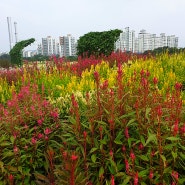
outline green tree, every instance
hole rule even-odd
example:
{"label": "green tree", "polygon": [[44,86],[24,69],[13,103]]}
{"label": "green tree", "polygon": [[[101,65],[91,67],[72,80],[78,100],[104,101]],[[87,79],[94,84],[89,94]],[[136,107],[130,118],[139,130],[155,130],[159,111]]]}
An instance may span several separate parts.
{"label": "green tree", "polygon": [[32,39],[23,40],[17,43],[11,50],[9,54],[10,54],[11,59],[11,63],[16,65],[21,66],[22,64],[23,59],[22,58],[22,50],[29,45],[35,41],[35,39],[34,38],[30,38]]}
{"label": "green tree", "polygon": [[90,32],[80,37],[78,41],[77,48],[77,55],[83,56],[85,54],[89,56],[92,55],[98,56],[102,54],[106,55],[110,55],[111,53],[114,49],[114,45],[118,38],[119,38],[120,34],[123,31],[117,29],[113,30],[100,32]]}

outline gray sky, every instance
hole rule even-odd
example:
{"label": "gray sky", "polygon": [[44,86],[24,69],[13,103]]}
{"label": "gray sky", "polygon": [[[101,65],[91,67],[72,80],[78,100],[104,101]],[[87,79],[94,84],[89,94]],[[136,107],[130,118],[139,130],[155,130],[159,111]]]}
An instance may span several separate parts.
{"label": "gray sky", "polygon": [[11,17],[13,37],[15,42],[14,27],[14,22],[17,22],[18,41],[31,38],[35,38],[36,42],[26,49],[36,49],[38,43],[41,43],[41,38],[49,36],[56,38],[69,34],[72,34],[76,39],[85,34],[92,31],[107,31],[113,29],[123,29],[129,26],[131,30],[135,30],[137,37],[140,30],[144,29],[149,33],[154,33],[158,35],[161,33],[166,33],[166,35],[175,35],[179,37],[179,47],[185,47],[185,0],[0,0],[0,52],[5,51],[9,51],[9,37],[8,32],[7,17]]}

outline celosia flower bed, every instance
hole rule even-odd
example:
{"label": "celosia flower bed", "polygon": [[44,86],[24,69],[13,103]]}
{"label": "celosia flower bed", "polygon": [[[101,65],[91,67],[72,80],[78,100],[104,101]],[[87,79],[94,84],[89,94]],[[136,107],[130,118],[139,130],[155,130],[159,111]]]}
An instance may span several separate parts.
{"label": "celosia flower bed", "polygon": [[74,185],[79,184],[83,185],[124,184],[142,185],[155,184],[185,184],[185,178],[185,100],[184,86],[185,80],[185,54],[171,55],[166,54],[155,57],[139,57],[118,53],[102,59],[86,58],[74,63],[66,63],[55,58],[45,64],[34,63],[34,65],[25,64],[23,68],[0,72],[0,184],[39,184]]}

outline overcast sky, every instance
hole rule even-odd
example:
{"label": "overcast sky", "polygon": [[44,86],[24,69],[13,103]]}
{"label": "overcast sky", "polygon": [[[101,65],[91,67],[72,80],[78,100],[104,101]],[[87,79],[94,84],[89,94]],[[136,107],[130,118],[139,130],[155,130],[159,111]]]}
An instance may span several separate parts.
{"label": "overcast sky", "polygon": [[179,39],[179,47],[185,47],[185,25],[184,21],[185,17],[185,0],[0,0],[0,52],[5,51],[10,51],[8,30],[7,17],[11,17],[13,37],[15,42],[14,26],[14,22],[17,22],[18,41],[31,38],[35,38],[36,42],[26,49],[36,49],[38,43],[41,43],[41,38],[49,36],[56,38],[69,34],[72,34],[76,39],[91,31],[107,31],[113,29],[123,29],[128,26],[131,30],[135,30],[137,36],[141,29],[145,29],[149,33],[154,33],[158,35],[161,33],[166,33],[166,35],[176,35]]}

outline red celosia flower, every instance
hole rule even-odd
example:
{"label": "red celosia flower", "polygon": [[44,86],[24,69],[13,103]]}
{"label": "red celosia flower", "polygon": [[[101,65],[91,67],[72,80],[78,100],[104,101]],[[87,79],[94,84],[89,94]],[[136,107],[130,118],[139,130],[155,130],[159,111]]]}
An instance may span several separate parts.
{"label": "red celosia flower", "polygon": [[138,147],[139,150],[143,150],[144,148],[143,144],[141,142]]}
{"label": "red celosia flower", "polygon": [[52,111],[51,114],[51,116],[55,119],[59,117],[59,115],[57,111]]}
{"label": "red celosia flower", "polygon": [[162,108],[163,107],[159,106],[157,108],[157,114],[160,118],[162,115]]}
{"label": "red celosia flower", "polygon": [[179,178],[178,172],[174,171],[173,170],[171,174],[172,176],[173,177],[174,177],[177,182]]}
{"label": "red celosia flower", "polygon": [[19,150],[17,146],[15,145],[13,149],[14,153],[17,154]]}
{"label": "red celosia flower", "polygon": [[181,90],[182,86],[182,84],[177,82],[175,85],[175,89],[177,90]]}
{"label": "red celosia flower", "polygon": [[72,153],[71,159],[72,161],[76,161],[78,158],[78,156],[73,154]]}
{"label": "red celosia flower", "polygon": [[133,163],[135,161],[135,157],[136,158],[134,153],[133,152],[132,150],[130,153],[130,157]]}
{"label": "red celosia flower", "polygon": [[176,120],[173,126],[173,135],[176,136],[178,132],[178,120]]}
{"label": "red celosia flower", "polygon": [[140,71],[140,75],[143,76],[144,76],[145,72],[143,69]]}
{"label": "red celosia flower", "polygon": [[181,127],[180,131],[183,136],[185,133],[185,124]]}
{"label": "red celosia flower", "polygon": [[8,178],[10,182],[13,182],[14,178],[14,177],[11,173],[9,176],[8,174]]}
{"label": "red celosia flower", "polygon": [[39,139],[43,138],[43,134],[42,133],[38,133],[37,138]]}
{"label": "red celosia flower", "polygon": [[150,170],[149,177],[151,180],[153,178],[154,174],[153,175],[153,170]]}
{"label": "red celosia flower", "polygon": [[33,137],[32,136],[31,141],[32,144],[36,144],[37,140]]}
{"label": "red celosia flower", "polygon": [[153,83],[156,85],[158,82],[158,80],[155,76],[153,79]]}
{"label": "red celosia flower", "polygon": [[111,175],[111,185],[115,185],[115,182],[114,177],[115,176]]}
{"label": "red celosia flower", "polygon": [[113,157],[113,152],[114,151],[110,150],[110,156]]}
{"label": "red celosia flower", "polygon": [[129,165],[128,160],[125,159],[125,164],[126,172],[129,172]]}
{"label": "red celosia flower", "polygon": [[142,84],[145,88],[147,86],[148,82],[146,78],[142,78],[141,81]]}
{"label": "red celosia flower", "polygon": [[138,177],[138,173],[137,171],[134,177],[134,185],[138,185],[138,180],[139,182]]}
{"label": "red celosia flower", "polygon": [[43,121],[40,119],[38,120],[37,121],[38,125],[41,126]]}
{"label": "red celosia flower", "polygon": [[126,150],[126,148],[123,144],[122,149],[122,151],[125,152]]}
{"label": "red celosia flower", "polygon": [[96,70],[94,73],[95,80],[98,81],[99,81],[99,74]]}
{"label": "red celosia flower", "polygon": [[86,139],[87,136],[87,132],[85,130],[83,133],[84,138]]}
{"label": "red celosia flower", "polygon": [[146,74],[146,76],[149,77],[150,75],[150,73],[147,69]]}
{"label": "red celosia flower", "polygon": [[125,136],[128,140],[129,136],[130,138],[129,134],[128,127],[126,127],[125,130]]}

